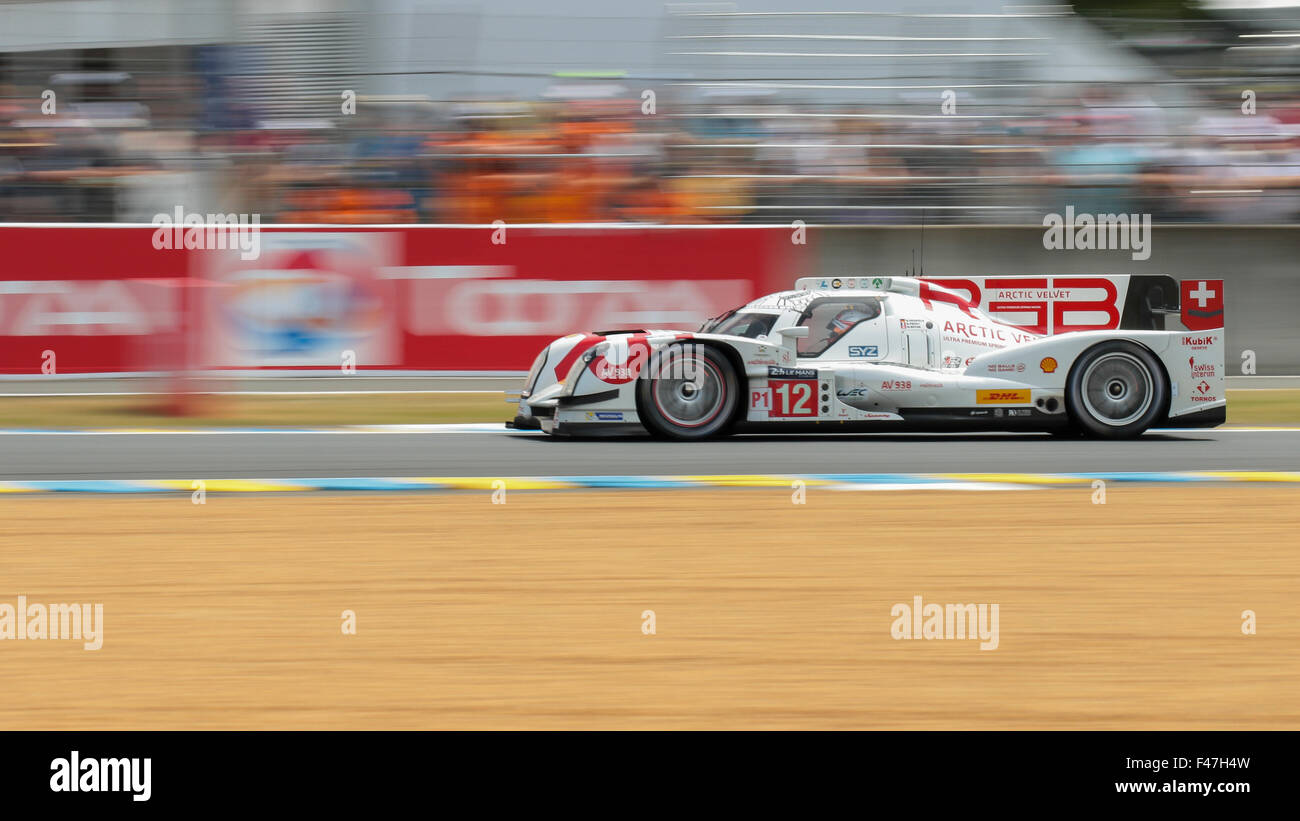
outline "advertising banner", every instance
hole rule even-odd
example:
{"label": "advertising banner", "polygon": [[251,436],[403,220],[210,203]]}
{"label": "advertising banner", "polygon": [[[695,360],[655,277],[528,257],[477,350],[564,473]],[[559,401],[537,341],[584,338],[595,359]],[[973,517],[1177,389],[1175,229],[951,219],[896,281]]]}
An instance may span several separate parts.
{"label": "advertising banner", "polygon": [[151,226],[0,226],[0,373],[18,374],[128,372],[193,368],[223,370],[337,370],[351,360],[357,369],[457,372],[525,371],[539,349],[555,337],[578,331],[647,328],[694,329],[705,319],[792,282],[798,250],[785,228],[581,226],[260,227],[256,257],[235,246],[215,248],[170,237],[161,249]]}

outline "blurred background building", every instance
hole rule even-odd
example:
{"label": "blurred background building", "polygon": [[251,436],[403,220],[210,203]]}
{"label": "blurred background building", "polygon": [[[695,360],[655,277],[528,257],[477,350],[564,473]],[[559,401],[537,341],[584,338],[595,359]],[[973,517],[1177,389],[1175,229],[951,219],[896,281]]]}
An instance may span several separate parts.
{"label": "blurred background building", "polygon": [[0,221],[148,222],[158,212],[251,213],[279,223],[701,222],[734,223],[1038,223],[1048,211],[1150,212],[1157,221],[1291,223],[1300,209],[1300,9],[1280,2],[1165,0],[1034,5],[977,0],[823,0],[815,5],[776,0],[666,4],[649,0],[481,0],[0,0]]}

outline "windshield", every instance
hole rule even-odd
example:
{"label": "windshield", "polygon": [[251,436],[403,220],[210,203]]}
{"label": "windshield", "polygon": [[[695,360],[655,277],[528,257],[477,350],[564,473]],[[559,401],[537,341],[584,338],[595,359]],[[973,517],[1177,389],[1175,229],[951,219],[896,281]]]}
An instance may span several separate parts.
{"label": "windshield", "polygon": [[808,337],[799,340],[797,347],[800,357],[814,357],[823,353],[859,324],[877,319],[881,314],[880,300],[874,298],[860,297],[844,298],[816,298],[802,313],[797,323],[810,329]]}
{"label": "windshield", "polygon": [[709,333],[720,324],[735,315],[738,309],[731,309],[704,321],[698,330],[701,333]]}
{"label": "windshield", "polygon": [[767,334],[773,326],[778,315],[769,313],[738,312],[733,311],[705,324],[700,331],[705,332],[753,338]]}

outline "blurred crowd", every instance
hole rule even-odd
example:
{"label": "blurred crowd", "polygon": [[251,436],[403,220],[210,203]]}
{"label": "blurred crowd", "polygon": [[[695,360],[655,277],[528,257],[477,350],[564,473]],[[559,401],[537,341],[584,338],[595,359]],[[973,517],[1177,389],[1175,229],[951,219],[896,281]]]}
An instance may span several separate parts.
{"label": "blurred crowd", "polygon": [[1017,103],[956,97],[956,116],[944,116],[939,95],[876,107],[823,104],[772,94],[675,96],[670,88],[647,113],[640,88],[622,87],[558,99],[439,102],[408,98],[357,98],[355,114],[288,120],[242,118],[213,127],[202,124],[197,105],[176,104],[177,93],[151,95],[129,76],[112,78],[91,103],[64,98],[54,112],[42,111],[42,88],[0,85],[0,221],[147,221],[180,205],[195,213],[260,213],[263,223],[506,223],[571,222],[773,223],[802,219],[809,223],[1038,223],[1046,212],[1149,213],[1158,221],[1292,223],[1300,214],[1300,94],[1275,91],[1246,114],[1237,89],[1199,93],[1196,106],[1162,107],[1141,87],[1028,88]]}

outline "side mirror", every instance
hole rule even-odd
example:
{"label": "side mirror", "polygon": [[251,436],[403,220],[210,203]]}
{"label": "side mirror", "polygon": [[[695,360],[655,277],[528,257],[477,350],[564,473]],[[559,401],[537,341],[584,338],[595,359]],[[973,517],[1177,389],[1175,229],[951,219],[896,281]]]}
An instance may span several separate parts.
{"label": "side mirror", "polygon": [[792,326],[780,330],[776,332],[784,337],[794,339],[807,338],[811,332],[807,326]]}

